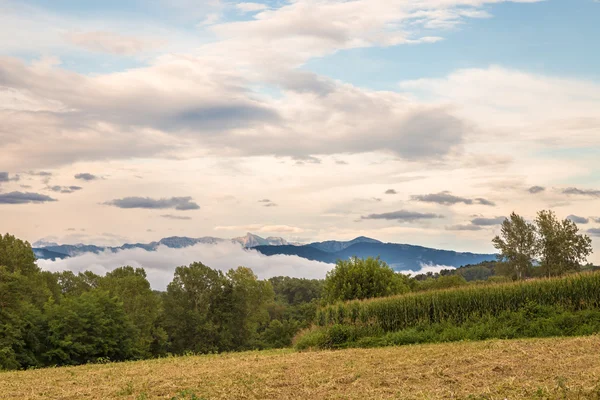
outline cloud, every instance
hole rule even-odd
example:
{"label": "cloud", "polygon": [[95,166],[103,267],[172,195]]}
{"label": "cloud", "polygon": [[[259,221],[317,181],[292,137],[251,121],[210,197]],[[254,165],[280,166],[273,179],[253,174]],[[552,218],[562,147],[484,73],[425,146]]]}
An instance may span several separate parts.
{"label": "cloud", "polygon": [[600,228],[590,228],[592,229],[588,229],[587,232],[590,236],[595,236],[600,237]]}
{"label": "cloud", "polygon": [[265,207],[276,207],[277,205],[277,204],[273,202],[269,199],[265,199],[267,198],[257,201],[264,204],[262,205]]}
{"label": "cloud", "polygon": [[[53,165],[81,160],[112,159],[180,154],[190,150],[223,155],[267,155],[299,157],[298,162],[317,162],[315,155],[380,151],[389,152],[408,160],[437,159],[459,150],[465,138],[473,129],[469,122],[455,116],[448,106],[419,104],[398,93],[375,91],[327,80],[328,95],[317,95],[312,91],[285,86],[287,81],[276,83],[284,86],[282,99],[251,95],[252,87],[271,76],[283,76],[282,71],[275,70],[265,76],[243,73],[231,65],[231,55],[198,58],[173,55],[162,57],[152,65],[119,73],[91,76],[81,75],[56,67],[40,67],[10,58],[0,58],[0,84],[33,97],[53,100],[43,111],[22,110],[18,113],[0,113],[7,132],[26,132],[15,139],[15,149],[5,163],[12,166],[27,155],[30,163]],[[53,139],[47,146],[24,146],[43,134]],[[322,135],[323,128],[336,135]]]}
{"label": "cloud", "polygon": [[570,215],[566,218],[577,224],[588,224],[590,220],[587,218],[575,215]]}
{"label": "cloud", "polygon": [[235,5],[236,9],[246,13],[260,11],[265,10],[268,8],[266,4],[247,2],[242,2],[244,3],[239,3]]}
{"label": "cloud", "polygon": [[42,194],[27,192],[26,193],[20,192],[12,192],[8,193],[0,193],[0,204],[24,204],[37,203],[52,202],[56,200],[48,196]]}
{"label": "cloud", "polygon": [[397,194],[397,191],[394,189],[389,189],[385,191],[385,194],[389,195],[393,195]]}
{"label": "cloud", "polygon": [[79,256],[55,261],[39,260],[38,264],[43,270],[52,271],[60,271],[69,270],[76,273],[87,270],[100,274],[104,274],[118,267],[125,265],[145,268],[153,290],[165,290],[168,283],[172,280],[174,271],[177,266],[188,265],[194,262],[201,262],[213,268],[225,271],[240,266],[244,266],[252,269],[260,279],[267,279],[274,276],[288,276],[315,279],[323,279],[325,275],[334,265],[309,260],[295,256],[280,255],[270,256],[263,255],[253,250],[245,250],[238,244],[226,241],[218,244],[198,244],[194,246],[178,249],[173,249],[160,246],[156,251],[150,252],[140,249],[129,249],[113,253],[109,252],[98,254],[87,253]]}
{"label": "cloud", "polygon": [[600,223],[600,217],[596,217],[592,218],[593,221],[597,223]]}
{"label": "cloud", "polygon": [[456,225],[448,226],[447,225],[446,230],[455,231],[477,231],[482,230],[481,226],[470,224],[464,224],[462,225]]}
{"label": "cloud", "polygon": [[302,233],[306,231],[304,229],[299,227],[286,225],[271,225],[253,224],[248,225],[240,225],[220,226],[216,226],[214,230],[233,231],[251,232],[260,233],[276,233],[281,234]]}
{"label": "cloud", "polygon": [[445,218],[441,215],[430,213],[424,213],[402,210],[398,211],[378,214],[372,214],[365,216],[361,216],[361,219],[365,220],[368,219],[373,219],[396,220],[399,222],[412,222],[420,220],[436,219],[441,218]]}
{"label": "cloud", "polygon": [[97,176],[89,173],[79,173],[74,176],[75,178],[76,179],[88,181],[91,181],[101,179]]}
{"label": "cloud", "polygon": [[600,197],[600,190],[586,189],[580,189],[573,187],[569,187],[571,188],[567,188],[562,191],[563,194],[573,195],[577,195],[595,197]]}
{"label": "cloud", "polygon": [[64,193],[68,194],[73,193],[76,191],[82,190],[83,188],[79,186],[64,186],[54,185],[56,186],[51,186],[46,189],[50,190],[54,192],[63,193]]}
{"label": "cloud", "polygon": [[292,159],[295,160],[297,165],[304,165],[305,163],[314,164],[321,164],[321,159],[312,156],[306,155],[304,156],[293,156]]}
{"label": "cloud", "polygon": [[28,171],[27,174],[34,176],[36,176],[49,177],[53,175],[51,172],[45,171]]}
{"label": "cloud", "polygon": [[8,172],[0,172],[0,183],[5,182],[14,181],[18,181],[20,180],[20,176],[18,175],[16,175],[11,178]]}
{"label": "cloud", "polygon": [[176,220],[191,220],[192,218],[188,216],[183,216],[168,214],[164,214],[166,215],[161,215],[162,218]]}
{"label": "cloud", "polygon": [[148,40],[120,34],[114,32],[100,31],[95,31],[91,32],[70,32],[65,34],[65,38],[71,43],[87,50],[94,52],[106,53],[118,55],[131,55],[149,50],[156,49],[165,43],[160,40]]}
{"label": "cloud", "polygon": [[539,186],[533,186],[528,189],[528,193],[535,194],[545,191],[545,187]]}
{"label": "cloud", "polygon": [[471,199],[452,195],[449,191],[444,191],[439,193],[423,195],[413,195],[410,199],[423,202],[434,203],[444,205],[452,205],[460,203],[463,203],[468,205],[477,204],[492,206],[496,204],[486,199],[481,198]]}
{"label": "cloud", "polygon": [[200,209],[199,205],[192,201],[192,197],[174,197],[170,198],[154,199],[147,197],[126,197],[121,199],[117,199],[104,203],[105,205],[109,205],[125,209],[132,209],[136,208],[147,209],[173,209],[183,211]]}
{"label": "cloud", "polygon": [[500,217],[486,218],[482,217],[478,217],[471,220],[471,224],[478,226],[492,226],[502,224],[506,218],[501,216]]}

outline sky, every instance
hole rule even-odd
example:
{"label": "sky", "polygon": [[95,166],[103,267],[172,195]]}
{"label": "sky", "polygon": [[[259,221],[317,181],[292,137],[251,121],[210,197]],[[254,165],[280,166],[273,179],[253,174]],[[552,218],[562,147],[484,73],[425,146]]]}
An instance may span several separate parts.
{"label": "sky", "polygon": [[281,0],[259,2],[168,0],[0,0],[0,229],[32,242],[42,239],[65,243],[121,244],[127,242],[148,242],[169,236],[237,237],[249,232],[301,242],[350,239],[363,235],[386,241],[462,251],[493,252],[492,240],[503,218],[514,211],[532,220],[538,210],[553,209],[560,218],[572,218],[593,240],[595,253],[589,260],[600,264],[600,26],[600,2],[593,0]]}

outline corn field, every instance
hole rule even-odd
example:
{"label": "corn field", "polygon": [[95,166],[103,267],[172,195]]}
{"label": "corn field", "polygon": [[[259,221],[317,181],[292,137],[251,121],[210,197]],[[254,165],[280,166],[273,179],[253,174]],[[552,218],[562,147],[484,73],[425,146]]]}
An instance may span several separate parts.
{"label": "corn field", "polygon": [[541,279],[501,284],[467,287],[445,290],[407,294],[398,296],[334,304],[318,310],[316,321],[319,326],[338,324],[372,327],[388,332],[396,331],[422,324],[447,322],[459,324],[471,319],[488,315],[496,316],[505,311],[517,311],[532,303],[548,306],[555,306],[572,311],[600,308],[600,273],[582,273],[559,278]]}

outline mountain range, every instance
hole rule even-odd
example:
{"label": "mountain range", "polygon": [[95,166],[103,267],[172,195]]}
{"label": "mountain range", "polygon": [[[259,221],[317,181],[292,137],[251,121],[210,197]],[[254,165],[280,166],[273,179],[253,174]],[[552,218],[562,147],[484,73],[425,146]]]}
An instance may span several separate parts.
{"label": "mountain range", "polygon": [[285,239],[278,237],[263,238],[257,235],[249,233],[242,237],[227,239],[212,237],[191,238],[187,237],[172,237],[164,238],[156,242],[146,243],[125,244],[118,247],[109,247],[79,244],[73,245],[62,245],[50,242],[34,242],[34,253],[38,259],[62,259],[86,253],[99,253],[107,251],[115,252],[121,250],[139,248],[148,251],[154,251],[160,246],[165,246],[171,248],[182,248],[192,246],[199,243],[214,244],[230,241],[241,244],[244,248],[251,248],[267,256],[280,255],[295,255],[306,259],[328,263],[334,263],[339,259],[347,259],[353,256],[364,258],[369,257],[379,257],[397,271],[406,270],[418,270],[425,265],[441,265],[455,267],[497,259],[494,254],[481,254],[437,249],[407,244],[385,243],[375,239],[361,236],[349,241],[338,241],[332,240],[301,245],[288,243]]}

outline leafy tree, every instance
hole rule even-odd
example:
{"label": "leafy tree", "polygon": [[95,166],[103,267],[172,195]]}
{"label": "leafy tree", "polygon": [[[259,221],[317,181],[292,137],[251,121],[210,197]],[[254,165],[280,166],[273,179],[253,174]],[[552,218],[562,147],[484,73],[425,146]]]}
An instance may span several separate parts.
{"label": "leafy tree", "polygon": [[101,276],[97,275],[90,271],[79,272],[77,275],[71,271],[55,272],[56,279],[62,293],[66,296],[79,296],[84,293],[92,290],[98,287],[102,278]]}
{"label": "leafy tree", "polygon": [[6,233],[4,236],[0,235],[0,265],[4,265],[11,274],[17,272],[26,276],[30,276],[39,272],[39,267],[35,264],[36,259],[30,244]]}
{"label": "leafy tree", "polygon": [[225,289],[227,285],[227,280],[221,271],[214,270],[200,263],[193,263],[189,267],[183,266],[176,268],[173,281],[168,285],[166,294],[164,298],[164,326],[169,336],[172,352],[181,353],[188,351],[203,353],[220,350],[220,344],[224,333],[220,327],[227,311],[227,302],[225,296]]}
{"label": "leafy tree", "polygon": [[152,291],[143,268],[133,268],[129,266],[116,268],[99,281],[98,286],[102,289],[107,290],[112,296],[116,296],[123,304],[124,311],[132,322],[135,328],[134,345],[138,358],[147,358],[153,355],[164,354],[166,349],[167,335],[164,329],[158,324],[162,311],[162,302],[160,296]]}
{"label": "leafy tree", "polygon": [[315,279],[311,280],[303,278],[298,278],[283,276],[277,276],[269,279],[275,293],[276,299],[289,305],[295,305],[303,303],[308,303],[315,299],[320,298],[323,290],[324,281]]}
{"label": "leafy tree", "polygon": [[99,290],[92,290],[77,296],[66,297],[60,304],[49,302],[45,308],[47,316],[48,330],[48,348],[43,357],[52,365],[74,365],[97,361],[104,358],[116,361],[120,361],[132,358],[134,354],[132,337],[134,333],[134,329],[123,308],[123,304],[115,297],[110,296],[107,291]]}
{"label": "leafy tree", "polygon": [[274,291],[269,281],[259,281],[251,269],[242,267],[228,271],[226,275],[230,289],[227,294],[231,305],[230,312],[229,328],[232,339],[231,349],[243,349],[252,345],[256,338],[257,332],[260,326],[269,324],[269,315],[266,306],[274,301]]}
{"label": "leafy tree", "polygon": [[498,271],[515,279],[522,279],[531,276],[532,268],[537,249],[537,240],[535,226],[527,221],[522,217],[513,212],[510,217],[504,220],[501,227],[501,234],[492,240],[493,244],[500,252],[498,257],[500,261],[504,262],[505,268]]}
{"label": "leafy tree", "polygon": [[558,220],[554,212],[548,210],[544,210],[539,212],[535,221],[540,238],[539,237],[538,249],[540,257],[540,266],[545,276],[556,276],[572,271],[579,271],[581,263],[585,262],[587,258],[592,252],[591,239],[586,235],[579,234],[577,225],[569,219]]}
{"label": "leafy tree", "polygon": [[378,258],[371,258],[363,259],[356,257],[346,260],[338,260],[335,268],[327,273],[324,285],[324,300],[330,303],[355,299],[362,299],[386,296],[408,292],[410,290],[407,283],[408,279],[406,276],[397,273],[384,262]]}
{"label": "leafy tree", "polygon": [[46,285],[46,278],[35,263],[35,257],[29,243],[8,234],[0,237],[0,369],[8,369],[23,368],[40,365],[40,355],[44,333],[44,318],[42,312],[43,304],[52,296]]}

